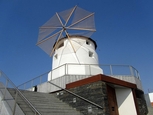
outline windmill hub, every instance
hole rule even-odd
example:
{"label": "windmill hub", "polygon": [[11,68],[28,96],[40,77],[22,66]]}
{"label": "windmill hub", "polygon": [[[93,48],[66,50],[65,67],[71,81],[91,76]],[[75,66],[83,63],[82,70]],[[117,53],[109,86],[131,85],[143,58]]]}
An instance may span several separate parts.
{"label": "windmill hub", "polygon": [[63,29],[65,32],[66,29],[63,25]]}

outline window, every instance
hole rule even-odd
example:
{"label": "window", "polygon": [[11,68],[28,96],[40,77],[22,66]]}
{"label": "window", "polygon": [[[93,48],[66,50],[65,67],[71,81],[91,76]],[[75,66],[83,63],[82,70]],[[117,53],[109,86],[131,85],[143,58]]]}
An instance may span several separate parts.
{"label": "window", "polygon": [[57,50],[58,49],[64,46],[64,42],[63,42],[58,46]]}
{"label": "window", "polygon": [[87,39],[86,41],[86,44],[89,45],[90,45],[90,43]]}
{"label": "window", "polygon": [[93,52],[89,51],[89,57],[92,57],[93,59],[94,55]]}
{"label": "window", "polygon": [[54,58],[55,56],[55,59],[58,59],[58,54],[55,54]]}

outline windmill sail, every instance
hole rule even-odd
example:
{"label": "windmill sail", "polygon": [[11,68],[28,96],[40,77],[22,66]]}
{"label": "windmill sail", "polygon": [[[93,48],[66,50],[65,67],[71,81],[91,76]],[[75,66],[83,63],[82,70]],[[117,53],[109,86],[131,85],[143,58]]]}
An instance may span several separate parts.
{"label": "windmill sail", "polygon": [[[76,6],[72,8],[55,14],[55,15],[44,24],[40,27],[39,32],[39,34],[37,44],[40,48],[44,50],[47,54],[51,56],[55,49],[53,48],[56,47],[56,43],[62,38],[66,36],[68,36],[69,41],[71,42],[71,40],[69,38],[70,35],[80,35],[84,36],[89,37],[96,31],[95,27],[94,18],[94,13],[92,13]],[[73,47],[74,53],[75,51],[75,49]],[[73,46],[73,44],[71,43],[72,48]]]}

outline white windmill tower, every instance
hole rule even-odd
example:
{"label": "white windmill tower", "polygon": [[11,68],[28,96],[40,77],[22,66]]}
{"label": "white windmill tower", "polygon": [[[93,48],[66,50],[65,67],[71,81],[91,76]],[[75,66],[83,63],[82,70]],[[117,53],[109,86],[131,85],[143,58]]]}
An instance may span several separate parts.
{"label": "white windmill tower", "polygon": [[103,70],[99,67],[98,58],[96,51],[95,51],[97,46],[95,41],[90,38],[90,37],[95,30],[94,18],[94,14],[76,6],[72,8],[58,13],[57,13],[48,21],[42,26],[40,27],[39,36],[38,40],[37,45],[45,51],[48,55],[53,56],[52,61],[52,69],[55,70],[56,68],[56,71],[51,71],[48,77],[48,80],[55,79],[62,76],[66,74],[77,75],[85,75],[90,73],[90,75],[103,74]]}

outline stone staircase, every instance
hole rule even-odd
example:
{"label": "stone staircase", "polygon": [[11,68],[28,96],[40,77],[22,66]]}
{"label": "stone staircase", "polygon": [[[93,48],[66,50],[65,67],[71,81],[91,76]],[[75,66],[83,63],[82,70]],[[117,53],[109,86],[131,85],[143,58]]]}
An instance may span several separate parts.
{"label": "stone staircase", "polygon": [[[43,115],[83,115],[83,114],[71,107],[67,104],[63,102],[54,96],[55,95],[45,93],[35,92],[23,90],[20,90],[23,95],[30,101],[39,112]],[[22,110],[25,114],[26,115],[34,115],[33,111],[32,110],[25,101],[23,101],[22,97],[18,95],[17,99],[17,103]],[[14,89],[8,89],[8,90],[14,99],[16,93]]]}

